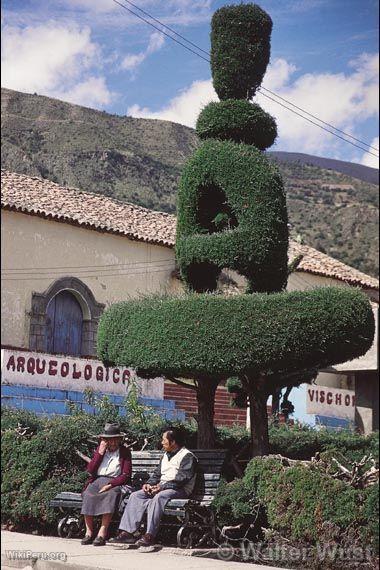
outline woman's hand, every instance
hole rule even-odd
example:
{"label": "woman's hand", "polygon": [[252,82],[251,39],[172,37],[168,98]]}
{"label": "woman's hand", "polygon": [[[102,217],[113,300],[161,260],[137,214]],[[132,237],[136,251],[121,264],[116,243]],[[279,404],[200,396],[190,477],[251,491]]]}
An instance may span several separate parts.
{"label": "woman's hand", "polygon": [[108,447],[108,442],[104,439],[102,439],[99,446],[99,454],[104,455]]}
{"label": "woman's hand", "polygon": [[112,487],[112,485],[110,484],[108,484],[104,486],[99,490],[99,493],[102,493],[107,491],[111,489]]}

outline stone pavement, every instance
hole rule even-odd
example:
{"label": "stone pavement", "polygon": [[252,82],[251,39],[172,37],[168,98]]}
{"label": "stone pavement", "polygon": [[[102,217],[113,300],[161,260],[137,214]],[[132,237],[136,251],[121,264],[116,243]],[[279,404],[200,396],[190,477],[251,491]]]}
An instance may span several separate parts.
{"label": "stone pavement", "polygon": [[[32,570],[150,570],[153,566],[154,570],[215,570],[277,570],[273,567],[257,565],[250,563],[226,561],[200,556],[200,551],[184,550],[166,547],[154,552],[144,552],[139,549],[124,549],[109,545],[102,547],[82,546],[79,539],[62,539],[55,537],[47,537],[2,531],[1,550],[1,570],[7,570],[11,568],[20,568]],[[29,560],[24,558],[31,553],[40,553],[40,559]],[[43,560],[42,557],[50,556],[50,560]],[[209,556],[217,553],[209,552]]]}

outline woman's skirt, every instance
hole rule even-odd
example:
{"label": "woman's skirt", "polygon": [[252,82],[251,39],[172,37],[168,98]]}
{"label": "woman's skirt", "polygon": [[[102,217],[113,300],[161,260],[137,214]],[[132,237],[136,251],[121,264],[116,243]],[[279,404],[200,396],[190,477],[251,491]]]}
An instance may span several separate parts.
{"label": "woman's skirt", "polygon": [[120,487],[113,487],[107,491],[100,493],[99,492],[102,487],[110,483],[110,477],[98,477],[95,481],[89,484],[82,494],[82,505],[81,514],[94,516],[113,513],[118,506],[120,500],[121,492]]}

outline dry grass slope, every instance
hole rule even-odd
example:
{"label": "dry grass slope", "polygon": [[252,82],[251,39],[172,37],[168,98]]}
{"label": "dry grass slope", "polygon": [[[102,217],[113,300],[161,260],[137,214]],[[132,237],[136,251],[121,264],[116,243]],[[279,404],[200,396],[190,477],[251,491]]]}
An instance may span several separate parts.
{"label": "dry grass slope", "polygon": [[[183,165],[198,143],[194,130],[171,122],[117,116],[41,96],[2,89],[2,131],[1,166],[8,170],[42,177],[66,185],[116,198],[154,209],[174,213],[179,175]],[[289,215],[292,226],[292,236],[370,275],[378,276],[378,185],[367,181],[376,179],[377,171],[358,165],[336,164],[332,161],[306,155],[286,153],[273,153],[272,159],[276,161],[286,181]]]}

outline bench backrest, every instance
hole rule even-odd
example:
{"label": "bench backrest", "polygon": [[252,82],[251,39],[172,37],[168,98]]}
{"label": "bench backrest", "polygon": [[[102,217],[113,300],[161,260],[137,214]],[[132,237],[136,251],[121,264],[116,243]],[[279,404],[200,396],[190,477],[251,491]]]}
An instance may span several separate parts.
{"label": "bench backrest", "polygon": [[[198,500],[212,500],[215,494],[222,476],[222,472],[226,457],[226,450],[191,450],[198,459],[198,467],[196,484],[191,498]],[[149,450],[147,451],[132,451],[132,475],[143,472],[151,474],[157,466],[163,454],[163,451],[155,451]]]}

